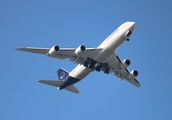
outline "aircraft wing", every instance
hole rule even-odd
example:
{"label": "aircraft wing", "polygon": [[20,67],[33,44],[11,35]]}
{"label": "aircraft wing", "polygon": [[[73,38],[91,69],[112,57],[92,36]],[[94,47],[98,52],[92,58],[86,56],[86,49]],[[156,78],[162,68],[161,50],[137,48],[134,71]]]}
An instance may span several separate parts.
{"label": "aircraft wing", "polygon": [[22,51],[35,53],[42,54],[47,54],[49,50],[49,48],[38,48],[28,47],[25,47],[21,48],[17,48],[14,50],[18,50]]}
{"label": "aircraft wing", "polygon": [[59,60],[68,58],[71,61],[79,64],[83,64],[81,63],[88,58],[86,57],[92,58],[98,54],[102,49],[100,48],[85,48],[85,50],[80,52],[83,52],[80,54],[75,54],[78,50],[79,52],[79,48],[59,48],[58,52],[57,50],[53,55],[50,55],[49,52],[54,48],[38,48],[28,47],[24,47],[22,48],[17,48],[14,50],[18,50],[28,52],[36,53],[40,54],[44,54],[48,56],[49,57],[54,58],[58,58]]}
{"label": "aircraft wing", "polygon": [[140,87],[140,83],[138,82],[136,78],[138,74],[138,72],[134,70],[130,72],[129,71],[127,68],[127,64],[125,67],[124,63],[125,65],[124,61],[121,61],[119,57],[114,53],[114,55],[107,61],[111,68],[110,72],[113,72],[116,77],[122,80],[124,80],[124,79],[130,83],[136,86],[136,87]]}
{"label": "aircraft wing", "polygon": [[128,69],[120,69],[119,71],[114,73],[115,75],[120,74],[121,74],[121,77],[118,78],[122,79],[120,78],[124,79],[130,83],[136,86],[136,87],[140,87],[140,83],[138,82],[136,78],[132,78],[130,79],[129,77],[131,73],[131,72],[128,71]]}

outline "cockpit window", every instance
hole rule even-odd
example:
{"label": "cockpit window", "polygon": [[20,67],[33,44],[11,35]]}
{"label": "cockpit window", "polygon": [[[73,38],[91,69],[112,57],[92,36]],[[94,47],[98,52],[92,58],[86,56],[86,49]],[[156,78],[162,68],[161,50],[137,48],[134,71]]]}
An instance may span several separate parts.
{"label": "cockpit window", "polygon": [[119,29],[121,29],[127,26],[129,22],[126,22],[120,26]]}

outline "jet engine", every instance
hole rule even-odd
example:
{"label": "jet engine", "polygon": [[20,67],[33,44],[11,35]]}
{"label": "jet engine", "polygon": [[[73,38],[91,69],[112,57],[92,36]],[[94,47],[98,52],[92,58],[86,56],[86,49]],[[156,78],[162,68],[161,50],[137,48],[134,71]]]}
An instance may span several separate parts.
{"label": "jet engine", "polygon": [[85,49],[86,49],[84,45],[81,45],[77,48],[76,49],[74,53],[74,55],[78,55],[85,51]]}
{"label": "jet engine", "polygon": [[57,47],[56,45],[52,47],[49,51],[47,55],[52,56],[54,56],[59,50],[60,49],[58,45]]}
{"label": "jet engine", "polygon": [[121,63],[120,68],[123,69],[127,68],[130,64],[131,63],[130,60],[126,59]]}
{"label": "jet engine", "polygon": [[138,76],[138,71],[136,70],[132,70],[129,75],[128,78],[130,80],[131,80]]}

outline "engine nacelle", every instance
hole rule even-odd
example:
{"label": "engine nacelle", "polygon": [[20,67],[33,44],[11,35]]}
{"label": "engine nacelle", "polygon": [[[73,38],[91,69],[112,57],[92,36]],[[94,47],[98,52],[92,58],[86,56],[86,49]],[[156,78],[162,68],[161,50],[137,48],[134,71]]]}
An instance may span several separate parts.
{"label": "engine nacelle", "polygon": [[127,68],[130,64],[131,63],[130,60],[126,59],[121,63],[120,68],[123,69]]}
{"label": "engine nacelle", "polygon": [[77,48],[76,49],[74,53],[74,55],[78,55],[85,51],[85,49],[86,49],[84,45],[81,45]]}
{"label": "engine nacelle", "polygon": [[52,56],[54,56],[59,50],[60,49],[58,45],[57,47],[56,45],[52,47],[49,51],[47,55]]}
{"label": "engine nacelle", "polygon": [[130,80],[131,80],[138,76],[138,71],[136,70],[132,70],[129,75],[128,78]]}

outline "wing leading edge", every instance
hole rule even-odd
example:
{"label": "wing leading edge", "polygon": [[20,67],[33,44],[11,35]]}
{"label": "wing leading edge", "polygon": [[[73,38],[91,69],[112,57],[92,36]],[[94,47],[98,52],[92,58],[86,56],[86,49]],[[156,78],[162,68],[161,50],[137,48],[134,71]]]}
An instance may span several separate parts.
{"label": "wing leading edge", "polygon": [[69,60],[70,58],[70,61],[80,64],[85,60],[88,58],[86,57],[92,58],[96,56],[102,49],[100,48],[86,48],[83,52],[82,54],[75,54],[77,48],[60,48],[56,53],[51,56],[49,53],[49,51],[53,48],[40,48],[28,47],[25,47],[21,48],[16,48],[15,50],[23,51],[28,52],[34,53],[47,55],[48,57],[55,58],[59,59],[59,60],[68,58]]}

